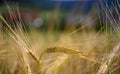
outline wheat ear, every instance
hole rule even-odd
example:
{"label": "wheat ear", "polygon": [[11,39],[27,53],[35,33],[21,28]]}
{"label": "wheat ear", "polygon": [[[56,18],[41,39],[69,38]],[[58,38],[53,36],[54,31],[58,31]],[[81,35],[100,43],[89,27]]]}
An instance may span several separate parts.
{"label": "wheat ear", "polygon": [[83,53],[79,50],[68,48],[64,47],[54,46],[55,47],[50,47],[45,50],[41,55],[39,59],[39,61],[40,61],[43,55],[47,53],[63,53],[73,55],[79,56],[80,58],[88,60],[94,62],[101,64],[103,63],[101,62],[100,62],[94,59],[88,57],[82,54]]}

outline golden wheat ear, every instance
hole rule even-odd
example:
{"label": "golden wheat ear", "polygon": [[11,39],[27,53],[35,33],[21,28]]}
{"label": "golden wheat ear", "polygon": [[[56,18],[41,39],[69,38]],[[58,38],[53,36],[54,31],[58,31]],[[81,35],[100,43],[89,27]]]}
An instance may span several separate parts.
{"label": "golden wheat ear", "polygon": [[103,63],[96,60],[83,55],[81,51],[79,50],[72,49],[63,47],[59,47],[55,46],[54,47],[50,47],[46,49],[43,53],[43,55],[42,53],[39,59],[39,62],[43,56],[44,55],[50,53],[63,53],[73,55],[75,55],[83,59],[84,59],[94,62],[101,64]]}

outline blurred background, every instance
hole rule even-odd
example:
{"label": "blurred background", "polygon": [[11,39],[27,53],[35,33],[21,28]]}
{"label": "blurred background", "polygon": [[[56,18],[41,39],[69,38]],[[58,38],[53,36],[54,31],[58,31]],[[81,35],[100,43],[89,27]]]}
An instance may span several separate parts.
{"label": "blurred background", "polygon": [[[80,27],[84,25],[86,25],[86,29],[89,30],[89,29],[91,30],[95,29],[96,30],[100,30],[101,27],[106,26],[103,24],[106,24],[107,20],[109,21],[113,17],[110,17],[111,13],[116,20],[120,17],[118,15],[117,17],[116,11],[114,12],[115,5],[117,9],[118,7],[119,1],[120,0],[9,0],[3,1],[5,0],[0,0],[0,11],[5,17],[10,24],[13,20],[13,18],[10,17],[11,13],[7,13],[6,9],[5,11],[6,5],[7,4],[8,4],[12,6],[12,8],[15,8],[17,6],[19,9],[22,20],[27,28],[28,29],[30,30],[35,29],[47,31],[58,31],[73,30]],[[105,10],[109,9],[112,11],[106,15],[106,14]],[[13,16],[17,16],[17,14],[18,13],[14,12]],[[109,19],[106,20],[107,15],[109,15]],[[118,23],[119,23],[119,21],[115,21]],[[118,13],[119,13],[119,9],[118,9]]]}

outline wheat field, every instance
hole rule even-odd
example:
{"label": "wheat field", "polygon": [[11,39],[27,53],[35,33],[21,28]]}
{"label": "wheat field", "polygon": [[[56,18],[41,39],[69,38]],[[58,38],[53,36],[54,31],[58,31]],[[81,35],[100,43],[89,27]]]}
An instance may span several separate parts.
{"label": "wheat field", "polygon": [[[53,30],[48,30],[48,32],[38,31],[34,29],[29,32],[23,29],[24,28],[20,25],[24,25],[24,24],[20,18],[16,20],[13,24],[17,25],[17,27],[16,28],[12,28],[2,15],[0,15],[0,28],[1,26],[0,33],[0,74],[119,74],[120,72],[120,38],[119,31],[120,33],[119,27],[119,23],[115,23],[116,21],[114,18],[109,20],[111,23],[105,25],[111,25],[110,28],[108,26],[103,32],[102,27],[99,31],[93,30],[86,30],[86,25],[84,25],[76,29],[75,29],[68,31],[66,30],[62,32],[56,32]],[[111,15],[111,10],[107,7],[108,11],[104,12],[108,15],[108,19]],[[7,6],[8,11],[10,11],[14,12],[14,11],[13,7]],[[19,15],[19,10],[20,9],[16,10]],[[116,10],[115,8],[115,12],[118,12],[117,8]],[[120,17],[119,13],[116,14]],[[5,25],[4,29],[2,27]]]}

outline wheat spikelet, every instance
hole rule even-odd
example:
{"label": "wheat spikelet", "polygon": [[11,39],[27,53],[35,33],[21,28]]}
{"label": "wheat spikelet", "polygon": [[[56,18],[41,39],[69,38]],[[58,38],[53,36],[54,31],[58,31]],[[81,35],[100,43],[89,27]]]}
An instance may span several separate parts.
{"label": "wheat spikelet", "polygon": [[39,63],[39,61],[37,57],[32,50],[29,50],[28,54],[30,54],[35,61]]}
{"label": "wheat spikelet", "polygon": [[[4,18],[3,19],[2,15],[0,15],[0,18],[6,25],[10,30],[12,32],[10,32],[6,30],[11,38],[13,38],[18,44],[18,46],[19,44],[21,48],[22,47],[27,53],[31,55],[33,59],[37,62],[39,62],[37,58],[33,52],[33,51],[29,49],[31,48],[28,48],[27,44],[25,43],[27,42],[25,42],[27,39],[26,35],[25,37],[24,34],[22,33],[24,33],[20,27],[18,26],[19,28],[19,30],[21,34],[20,35],[16,33],[18,32],[14,31]],[[24,36],[25,39],[25,41],[23,39],[22,39]],[[20,25],[22,24],[16,23],[18,25],[18,24]],[[23,36],[21,37],[22,34]]]}
{"label": "wheat spikelet", "polygon": [[26,74],[32,74],[31,71],[29,64],[26,66],[26,71],[27,69]]}
{"label": "wheat spikelet", "polygon": [[103,74],[107,72],[108,71],[108,67],[111,63],[111,62],[114,58],[117,52],[119,52],[120,46],[120,42],[111,50],[113,50],[107,57],[108,59],[104,61],[102,65],[101,65],[99,70],[98,70],[97,74],[99,74],[103,73]]}
{"label": "wheat spikelet", "polygon": [[94,59],[87,57],[85,55],[84,56],[80,50],[77,50],[63,47],[53,46],[55,47],[50,47],[45,50],[43,54],[42,53],[39,59],[40,61],[42,57],[45,53],[63,53],[73,55],[79,56],[80,58],[88,60],[94,62],[101,64],[103,63],[101,62],[100,62]]}
{"label": "wheat spikelet", "polygon": [[45,50],[46,53],[50,53],[59,52],[70,54],[79,54],[83,53],[78,50],[76,50],[68,48],[55,46],[56,47],[50,47]]}
{"label": "wheat spikelet", "polygon": [[[39,61],[34,53],[27,44],[28,37],[27,39],[27,36],[23,33],[25,33],[20,25],[22,25],[22,23],[17,23],[19,22],[15,21],[15,25],[17,25],[18,29],[19,30],[14,30],[4,18],[1,14],[0,16],[0,20],[1,20],[5,23],[4,26],[5,24],[8,28],[9,29],[4,29],[7,34],[18,44],[21,49],[22,50],[20,50],[22,55],[21,59],[23,60],[23,66],[24,64],[26,74],[32,74],[31,71],[29,63],[29,60],[27,55],[30,54],[28,55],[32,56],[33,59],[38,63],[39,63]],[[22,22],[21,20],[20,22]],[[18,53],[17,55],[19,55]]]}

